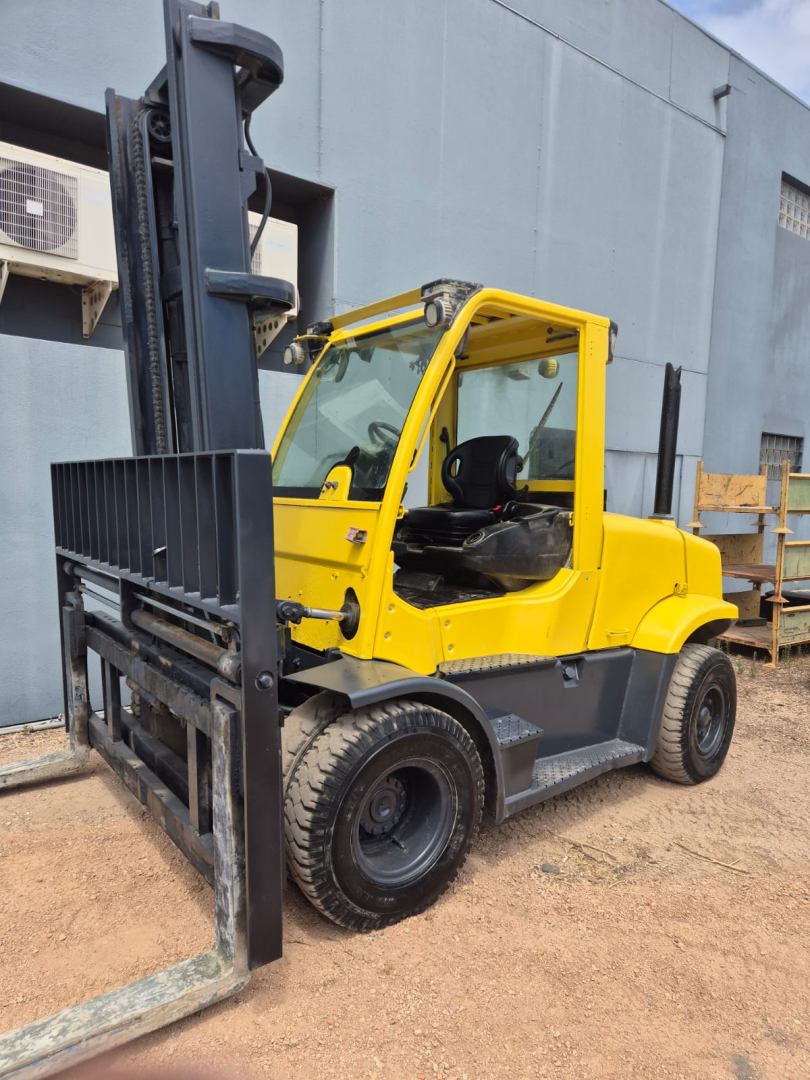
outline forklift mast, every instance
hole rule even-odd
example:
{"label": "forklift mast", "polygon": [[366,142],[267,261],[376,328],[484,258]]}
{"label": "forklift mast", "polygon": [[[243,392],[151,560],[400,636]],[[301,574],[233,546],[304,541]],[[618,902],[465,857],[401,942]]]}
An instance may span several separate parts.
{"label": "forklift mast", "polygon": [[139,101],[106,92],[108,150],[133,439],[137,455],[264,447],[252,318],[291,309],[296,299],[293,284],[251,273],[251,247],[247,219],[247,201],[259,185],[264,188],[264,220],[270,209],[270,182],[262,160],[252,151],[249,130],[252,113],[282,84],[284,64],[279,46],[260,33],[218,20],[218,4],[203,6],[188,0],[176,0],[165,5],[167,63]]}

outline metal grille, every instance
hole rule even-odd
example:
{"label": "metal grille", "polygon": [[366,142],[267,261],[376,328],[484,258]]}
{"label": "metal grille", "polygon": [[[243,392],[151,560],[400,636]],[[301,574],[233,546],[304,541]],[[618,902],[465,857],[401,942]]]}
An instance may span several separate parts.
{"label": "metal grille", "polygon": [[778,224],[789,231],[806,239],[810,239],[810,193],[793,184],[783,177],[781,187],[779,215]]}
{"label": "metal grille", "polygon": [[[237,525],[240,491],[252,483],[251,496],[272,498],[269,459],[263,450],[175,455],[53,464],[52,469],[56,547],[62,554],[98,565],[104,571],[137,583],[239,622],[240,531]],[[265,539],[272,536],[272,526],[267,524]]]}
{"label": "metal grille", "polygon": [[767,475],[769,480],[780,480],[782,462],[787,459],[791,472],[800,472],[802,467],[803,445],[802,437],[763,432],[761,438],[760,466],[767,465]]}
{"label": "metal grille", "polygon": [[54,252],[66,258],[78,258],[77,213],[78,184],[76,177],[37,166],[21,161],[0,157],[0,239],[30,250]]}

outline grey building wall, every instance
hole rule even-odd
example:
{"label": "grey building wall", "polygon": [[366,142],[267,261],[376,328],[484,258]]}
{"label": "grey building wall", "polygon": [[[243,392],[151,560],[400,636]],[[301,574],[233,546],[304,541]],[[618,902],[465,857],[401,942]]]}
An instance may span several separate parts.
{"label": "grey building wall", "polygon": [[58,714],[62,709],[58,616],[49,463],[55,460],[93,458],[99,450],[108,455],[132,453],[123,361],[120,351],[7,335],[0,337],[0,400],[3,412],[0,427],[0,546],[4,561],[3,629],[0,638],[1,671],[0,680],[0,725],[29,722]]}
{"label": "grey building wall", "polygon": [[734,57],[730,74],[732,91],[728,99],[728,137],[724,166],[710,361],[712,376],[707,397],[708,419],[705,436],[705,459],[717,471],[759,471],[759,434],[762,430],[810,437],[810,379],[808,375],[810,329],[810,243],[777,225],[782,172],[810,184],[810,110]]}
{"label": "grey building wall", "polygon": [[[782,169],[810,179],[810,168],[796,147],[810,147],[809,112],[660,0],[413,0],[405,5],[358,0],[227,0],[222,16],[270,33],[285,50],[286,84],[257,114],[252,130],[260,151],[275,170],[335,189],[331,214],[314,228],[302,227],[301,243],[323,271],[313,276],[308,300],[322,316],[445,274],[483,281],[609,315],[619,323],[618,356],[609,373],[606,469],[609,509],[643,515],[651,511],[662,367],[668,359],[684,367],[677,486],[679,519],[690,521],[695,461],[703,454],[710,469],[756,467],[760,424],[794,416],[794,398],[763,375],[771,361],[786,365],[808,328],[792,314],[793,337],[771,313],[776,303],[801,308],[789,250],[779,263],[775,203]],[[161,1],[85,0],[76,8],[49,0],[6,0],[0,18],[0,79],[82,106],[99,110],[105,85],[137,97],[157,70],[164,50]],[[297,377],[268,371],[261,376],[265,425],[273,431]],[[106,407],[117,416],[125,406],[122,383],[107,388]],[[99,432],[86,453],[115,453],[110,433]],[[0,724],[38,716],[11,714],[0,687]],[[735,380],[735,424],[721,388]],[[77,366],[94,364],[92,345],[75,358]],[[732,95],[715,101],[713,89],[731,81]],[[71,456],[68,447],[52,446],[51,457]],[[743,361],[747,373],[745,390],[736,370]],[[798,131],[788,155],[788,125]]]}
{"label": "grey building wall", "polygon": [[[704,442],[705,465],[713,471],[758,472],[761,432],[770,432],[810,439],[810,242],[777,226],[782,173],[810,185],[810,110],[737,57],[732,57],[729,74],[728,135],[723,171],[714,304]],[[719,531],[743,531],[754,526],[749,519],[707,516],[707,528]],[[810,537],[810,524],[795,515],[788,521],[797,538]],[[769,483],[769,502],[779,501],[778,482]],[[766,533],[767,552],[775,551],[775,536]],[[804,470],[810,469],[810,442],[805,449]]]}

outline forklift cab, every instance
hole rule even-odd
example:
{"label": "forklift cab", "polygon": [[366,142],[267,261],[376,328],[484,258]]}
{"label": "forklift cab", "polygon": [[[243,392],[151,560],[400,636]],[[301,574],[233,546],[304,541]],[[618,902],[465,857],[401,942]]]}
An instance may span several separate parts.
{"label": "forklift cab", "polygon": [[[333,645],[365,657],[384,657],[427,673],[440,662],[469,651],[444,633],[456,627],[480,656],[482,624],[495,652],[505,651],[492,635],[497,625],[513,651],[538,651],[537,631],[573,590],[573,610],[584,614],[559,625],[560,640],[546,642],[547,651],[583,648],[589,605],[575,599],[593,586],[581,574],[596,569],[600,541],[604,383],[610,325],[606,320],[496,289],[469,288],[466,295],[425,302],[425,289],[337,318],[324,332],[329,336],[290,410],[273,453],[278,595],[322,607],[357,603],[361,619],[351,640],[337,624],[309,624],[295,631],[299,641],[320,649]],[[421,476],[424,505],[405,507],[406,493]],[[532,643],[526,639],[529,609],[536,608]]]}
{"label": "forklift cab", "polygon": [[428,506],[408,510],[392,545],[398,569],[394,582],[398,593],[420,607],[516,591],[554,578],[568,560],[571,551],[578,370],[577,333],[568,352],[550,354],[546,347],[549,329],[533,320],[519,328],[501,322],[489,340],[501,343],[496,356],[480,359],[474,331],[465,336],[451,383],[446,390],[433,428],[431,446],[438,443]]}

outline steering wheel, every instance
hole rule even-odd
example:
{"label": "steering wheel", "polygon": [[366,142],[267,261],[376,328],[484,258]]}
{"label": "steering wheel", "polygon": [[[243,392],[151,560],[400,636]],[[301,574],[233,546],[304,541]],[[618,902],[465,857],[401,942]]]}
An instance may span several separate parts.
{"label": "steering wheel", "polygon": [[382,446],[395,447],[401,435],[401,430],[395,428],[392,424],[382,421],[373,420],[368,424],[368,434],[371,441]]}

